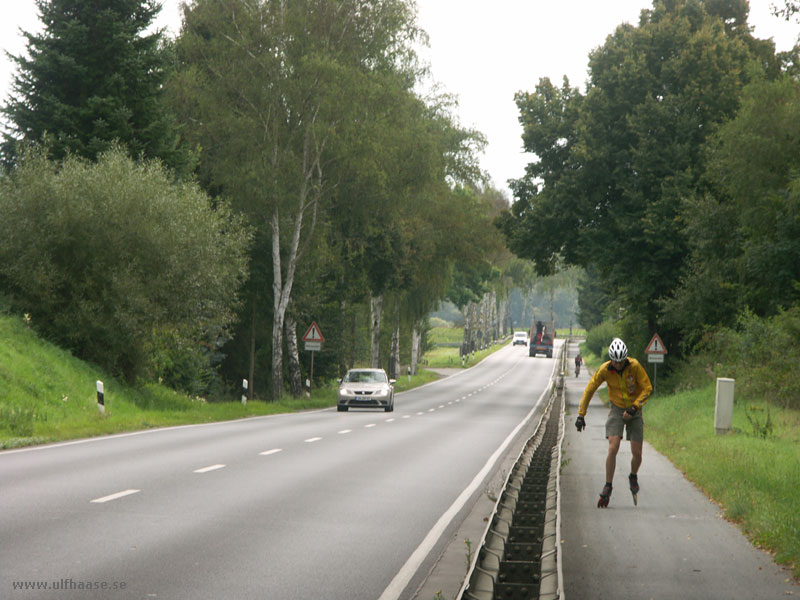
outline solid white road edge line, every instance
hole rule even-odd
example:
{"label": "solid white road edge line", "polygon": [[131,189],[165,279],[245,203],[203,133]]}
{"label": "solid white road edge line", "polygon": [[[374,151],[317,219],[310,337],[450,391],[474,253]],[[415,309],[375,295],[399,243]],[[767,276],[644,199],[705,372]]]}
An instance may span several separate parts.
{"label": "solid white road edge line", "polygon": [[226,465],[224,464],[215,464],[217,465],[213,465],[198,469],[193,471],[195,473],[206,473],[212,471],[221,469],[226,467]]}
{"label": "solid white road edge line", "polygon": [[130,489],[124,491],[113,494],[103,497],[95,499],[90,501],[92,503],[103,503],[121,498],[130,495],[140,492],[140,489]]}
{"label": "solid white road edge line", "polygon": [[534,406],[528,414],[509,435],[492,455],[484,466],[448,509],[439,519],[381,595],[378,600],[397,600],[405,589],[427,556],[433,548],[450,523],[464,506],[475,491],[479,489],[483,481],[519,432],[531,419],[549,388],[548,385],[538,399]]}

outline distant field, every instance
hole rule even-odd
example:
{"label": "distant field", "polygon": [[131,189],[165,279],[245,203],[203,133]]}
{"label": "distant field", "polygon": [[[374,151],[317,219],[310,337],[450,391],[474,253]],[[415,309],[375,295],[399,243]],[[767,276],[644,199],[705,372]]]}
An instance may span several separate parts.
{"label": "distant field", "polygon": [[[470,356],[463,364],[459,355],[460,344],[463,340],[463,328],[455,327],[435,327],[429,331],[429,341],[435,346],[422,357],[423,366],[435,368],[464,367],[472,366],[493,352],[504,346],[504,342],[499,343],[485,350],[475,352],[474,356]],[[439,346],[435,344],[447,344],[447,346]]]}
{"label": "distant field", "polygon": [[451,343],[462,343],[464,330],[463,327],[434,327],[429,331],[428,338],[432,344]]}

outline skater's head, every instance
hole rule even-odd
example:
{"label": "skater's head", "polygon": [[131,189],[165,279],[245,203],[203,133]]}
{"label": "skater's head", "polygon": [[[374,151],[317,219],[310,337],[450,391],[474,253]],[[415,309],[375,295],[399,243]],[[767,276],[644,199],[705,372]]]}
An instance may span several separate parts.
{"label": "skater's head", "polygon": [[624,342],[618,338],[614,338],[611,343],[608,350],[608,355],[615,369],[619,369],[622,368],[627,358],[628,354],[627,348]]}

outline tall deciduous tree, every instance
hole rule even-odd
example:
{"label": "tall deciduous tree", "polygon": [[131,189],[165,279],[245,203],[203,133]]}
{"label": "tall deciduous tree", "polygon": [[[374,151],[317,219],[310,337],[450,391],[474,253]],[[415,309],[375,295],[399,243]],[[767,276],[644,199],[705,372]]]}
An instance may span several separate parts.
{"label": "tall deciduous tree", "polygon": [[800,118],[796,107],[800,104],[800,86],[794,78],[787,76],[774,81],[757,80],[744,88],[740,110],[735,119],[725,124],[711,139],[708,148],[709,161],[708,178],[710,190],[686,200],[684,211],[690,238],[691,256],[690,267],[680,286],[664,304],[667,316],[681,328],[690,341],[696,341],[707,326],[733,326],[738,315],[746,307],[758,316],[770,316],[800,300],[800,198],[797,173],[800,168]]}
{"label": "tall deciduous tree", "polygon": [[560,89],[543,79],[533,93],[517,95],[526,149],[540,158],[527,169],[526,177],[514,184],[518,200],[500,222],[512,249],[519,255],[533,259],[542,274],[553,270],[561,257],[566,263],[594,268],[607,284],[607,289],[623,307],[640,315],[638,321],[653,332],[659,316],[658,298],[667,297],[678,284],[689,248],[681,219],[681,201],[701,186],[705,165],[704,143],[708,136],[735,114],[741,89],[748,78],[747,66],[755,57],[774,66],[765,45],[753,40],[746,27],[747,3],[704,2],[700,0],[655,0],[652,10],[643,11],[638,26],[622,25],[589,58],[589,84],[583,96],[566,82]]}
{"label": "tall deciduous tree", "polygon": [[123,145],[132,157],[158,158],[178,172],[189,172],[191,164],[190,154],[179,142],[178,128],[162,101],[163,85],[167,76],[170,55],[161,32],[146,33],[161,7],[156,0],[35,0],[44,27],[41,33],[26,33],[28,56],[15,57],[19,72],[14,80],[12,96],[2,111],[9,122],[3,147],[5,161],[13,161],[19,141],[39,142],[46,134],[50,136],[48,147],[53,158],[62,158],[69,152],[93,160],[116,141]]}
{"label": "tall deciduous tree", "polygon": [[[272,398],[280,397],[283,386],[283,351],[284,317],[291,298],[297,266],[310,239],[329,186],[327,174],[337,137],[358,132],[357,110],[376,91],[376,75],[396,71],[410,57],[410,43],[417,34],[410,4],[405,0],[346,1],[315,0],[200,0],[185,8],[183,29],[177,43],[180,73],[173,86],[173,98],[186,118],[190,137],[202,146],[201,176],[206,184],[230,196],[238,209],[248,215],[257,228],[256,247],[269,247],[269,255],[254,255],[255,273],[271,274],[272,325],[271,346]],[[251,286],[254,319],[265,287],[255,280]]]}

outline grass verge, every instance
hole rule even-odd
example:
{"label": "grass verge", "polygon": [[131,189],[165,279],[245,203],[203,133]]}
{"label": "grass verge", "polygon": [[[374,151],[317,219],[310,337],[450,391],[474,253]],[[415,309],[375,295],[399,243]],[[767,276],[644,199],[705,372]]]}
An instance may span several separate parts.
{"label": "grass verge", "polygon": [[[758,402],[735,402],[733,419],[734,429],[726,435],[716,435],[714,430],[715,386],[711,384],[705,388],[652,398],[646,407],[648,441],[712,499],[723,508],[726,518],[738,524],[755,545],[772,553],[778,563],[793,565],[793,575],[800,578],[800,496],[798,492],[798,474],[800,470],[800,415],[796,412]],[[762,427],[751,422],[753,412],[764,416],[768,410],[773,432],[763,438],[760,432]]]}
{"label": "grass verge", "polygon": [[[156,384],[130,386],[109,376],[100,369],[82,361],[38,337],[21,318],[0,313],[0,449],[4,449],[167,426],[203,423],[331,407],[336,403],[336,382],[330,382],[314,389],[310,397],[295,398],[287,397],[278,402],[250,401],[246,406],[238,402],[207,402],[200,398],[192,398]],[[395,390],[399,392],[433,381],[440,376],[422,369],[415,377],[399,377]],[[102,416],[97,407],[95,383],[98,379],[104,381],[106,414]]]}

